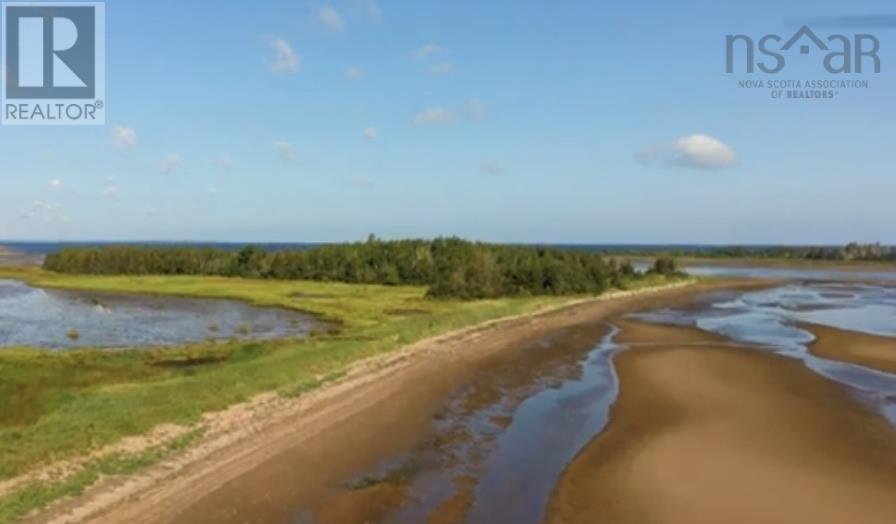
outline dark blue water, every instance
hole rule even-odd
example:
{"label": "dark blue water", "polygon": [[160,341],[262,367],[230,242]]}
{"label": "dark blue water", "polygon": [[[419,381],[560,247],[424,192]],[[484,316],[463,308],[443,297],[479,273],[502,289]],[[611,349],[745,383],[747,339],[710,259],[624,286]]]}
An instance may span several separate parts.
{"label": "dark blue water", "polygon": [[324,244],[306,243],[276,243],[254,242],[186,242],[152,241],[139,241],[117,242],[95,241],[59,242],[34,242],[6,241],[0,240],[0,246],[4,247],[11,252],[33,255],[45,255],[57,252],[65,248],[96,248],[114,246],[180,247],[221,249],[228,251],[237,251],[248,245],[252,245],[268,251],[303,250],[319,246]]}
{"label": "dark blue water", "polygon": [[[248,245],[253,245],[269,251],[301,250],[328,244],[326,243],[292,242],[221,242],[207,241],[203,242],[189,241],[182,242],[168,241],[72,241],[68,242],[34,241],[5,241],[0,238],[0,246],[6,247],[11,251],[29,254],[42,255],[53,253],[68,247],[96,247],[129,245],[136,246],[159,246],[212,248],[236,251]],[[734,246],[722,244],[631,244],[595,243],[569,244],[537,243],[513,244],[584,251],[634,255],[648,253],[707,253]],[[794,246],[756,244],[743,247],[745,253]],[[839,246],[814,246],[834,249]]]}

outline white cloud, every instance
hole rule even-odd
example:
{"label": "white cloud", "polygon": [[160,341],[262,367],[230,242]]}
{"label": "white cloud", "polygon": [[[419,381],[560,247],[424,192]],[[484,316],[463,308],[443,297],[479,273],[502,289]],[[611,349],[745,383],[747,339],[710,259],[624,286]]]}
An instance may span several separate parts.
{"label": "white cloud", "polygon": [[445,49],[438,45],[433,43],[425,43],[414,52],[414,56],[418,59],[424,59],[432,55],[444,53]]}
{"label": "white cloud", "polygon": [[482,171],[487,174],[495,176],[503,174],[504,170],[502,165],[498,161],[492,160],[486,160],[482,165]]}
{"label": "white cloud", "polygon": [[136,131],[132,128],[121,126],[117,126],[113,128],[112,134],[114,145],[119,148],[134,148],[137,144],[137,136]]}
{"label": "white cloud", "polygon": [[172,154],[167,156],[162,160],[161,165],[162,169],[165,174],[170,174],[172,173],[183,165],[183,161],[181,157],[175,154]]}
{"label": "white cloud", "polygon": [[658,143],[647,146],[637,153],[636,158],[643,163],[650,165],[658,165],[664,167],[677,167],[694,169],[713,170],[734,166],[738,160],[736,152],[728,145],[711,136],[700,134],[692,134],[678,139],[670,143]]}
{"label": "white cloud", "polygon": [[279,74],[297,73],[301,68],[301,57],[294,52],[290,44],[284,39],[277,37],[273,37],[268,40],[268,44],[274,52],[275,56],[273,61],[268,64],[268,68],[272,73]]}
{"label": "white cloud", "polygon": [[367,126],[363,131],[364,138],[368,141],[376,141],[379,137],[379,133],[377,129],[371,126]]}
{"label": "white cloud", "polygon": [[368,188],[374,186],[374,181],[371,177],[367,176],[357,176],[352,179],[351,182],[354,187],[361,188]]}
{"label": "white cloud", "polygon": [[362,70],[355,66],[351,65],[346,68],[345,75],[347,79],[352,80],[359,80],[363,78],[364,74]]}
{"label": "white cloud", "polygon": [[283,161],[291,161],[296,158],[297,152],[294,146],[288,142],[282,141],[278,141],[273,144],[278,153],[280,157]]}
{"label": "white cloud", "polygon": [[317,11],[317,19],[327,30],[335,32],[343,32],[345,29],[345,23],[339,12],[331,6],[319,7]]}
{"label": "white cloud", "polygon": [[483,118],[486,114],[486,109],[484,105],[476,98],[471,98],[466,104],[466,109],[467,115],[471,118],[475,119],[479,119]]}
{"label": "white cloud", "polygon": [[414,122],[418,125],[436,125],[450,123],[457,119],[457,111],[449,108],[433,107],[422,109],[415,117]]}
{"label": "white cloud", "polygon": [[56,203],[52,203],[36,200],[22,210],[19,215],[20,220],[38,220],[45,223],[61,223],[66,224],[71,222],[71,218],[65,214],[61,205]]}
{"label": "white cloud", "polygon": [[454,63],[447,61],[434,65],[429,68],[429,72],[434,75],[449,75],[454,73],[456,69]]}
{"label": "white cloud", "polygon": [[217,188],[213,186],[209,186],[206,190],[206,192],[210,195],[216,195],[217,193]]}
{"label": "white cloud", "polygon": [[457,108],[433,107],[426,108],[421,111],[415,116],[414,123],[418,125],[436,125],[452,123],[462,118],[470,120],[479,120],[485,117],[486,113],[486,108],[478,99],[473,98],[461,107]]}
{"label": "white cloud", "polygon": [[380,23],[383,21],[383,14],[382,10],[376,1],[377,0],[360,0],[360,6],[366,17],[373,22]]}
{"label": "white cloud", "polygon": [[213,158],[210,162],[213,166],[217,167],[225,171],[229,171],[233,168],[234,162],[230,157],[226,156],[220,156],[222,157]]}
{"label": "white cloud", "polygon": [[57,179],[52,179],[49,183],[50,188],[53,190],[58,190],[62,188],[63,184],[61,180]]}

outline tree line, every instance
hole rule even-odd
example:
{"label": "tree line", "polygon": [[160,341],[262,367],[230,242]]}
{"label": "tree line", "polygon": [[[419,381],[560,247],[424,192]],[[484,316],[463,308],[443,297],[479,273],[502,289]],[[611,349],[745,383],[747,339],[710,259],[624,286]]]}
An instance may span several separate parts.
{"label": "tree line", "polygon": [[863,244],[853,242],[843,246],[779,246],[757,247],[742,247],[734,246],[714,249],[709,252],[709,256],[726,257],[781,258],[799,260],[857,261],[896,261],[896,251],[879,243]]}
{"label": "tree line", "polygon": [[[116,275],[198,275],[394,285],[428,285],[428,296],[435,297],[470,299],[526,295],[598,294],[611,287],[621,287],[644,276],[627,261],[607,259],[596,253],[553,248],[499,245],[475,242],[454,238],[384,241],[371,236],[366,242],[326,245],[303,250],[269,252],[251,245],[237,251],[208,248],[148,246],[112,246],[97,248],[67,248],[46,257],[43,269],[60,273]],[[648,272],[672,276],[681,274],[673,259],[662,256]]]}
{"label": "tree line", "polygon": [[896,261],[896,249],[879,243],[862,244],[853,242],[843,246],[735,246],[679,247],[672,246],[655,249],[641,249],[617,250],[617,252],[630,256],[661,256],[711,258],[745,258],[770,259],[849,261]]}

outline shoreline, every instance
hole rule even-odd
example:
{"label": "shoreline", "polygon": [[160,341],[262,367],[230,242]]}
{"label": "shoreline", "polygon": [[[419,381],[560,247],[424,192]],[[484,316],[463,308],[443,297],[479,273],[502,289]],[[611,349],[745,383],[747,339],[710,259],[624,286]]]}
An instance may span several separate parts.
{"label": "shoreline", "polygon": [[[818,260],[775,258],[740,258],[680,256],[670,255],[682,266],[730,267],[765,268],[802,270],[816,270],[854,272],[896,272],[896,261],[842,260]],[[655,257],[640,255],[628,257],[632,262],[651,262]],[[622,255],[614,254],[607,257],[626,258]]]}
{"label": "shoreline", "polygon": [[[73,522],[110,521],[153,522],[170,521],[182,511],[223,485],[282,453],[314,440],[326,447],[321,435],[352,433],[344,424],[351,420],[366,421],[371,433],[376,434],[377,420],[381,431],[393,429],[383,422],[396,395],[409,398],[398,411],[391,409],[393,421],[402,423],[404,439],[379,439],[368,448],[353,446],[354,457],[346,457],[342,466],[332,464],[330,478],[334,479],[416,440],[425,436],[433,411],[466,369],[537,334],[648,305],[658,299],[670,300],[686,298],[711,289],[768,286],[770,281],[740,280],[708,283],[679,283],[661,288],[618,293],[590,299],[581,299],[536,313],[496,320],[422,341],[398,351],[356,364],[345,377],[297,399],[284,399],[268,394],[221,412],[205,416],[201,425],[209,429],[196,445],[142,473],[126,479],[97,485],[78,498],[60,503],[37,515],[41,522]],[[321,480],[329,476],[318,470]]]}
{"label": "shoreline", "polygon": [[569,464],[554,489],[546,519],[550,523],[587,522],[596,511],[613,523],[674,522],[854,522],[883,523],[891,521],[896,509],[892,494],[896,486],[896,431],[883,418],[858,403],[843,388],[784,357],[748,349],[732,348],[727,339],[693,329],[622,321],[619,343],[640,344],[616,356],[615,365],[620,381],[620,391],[606,428]]}

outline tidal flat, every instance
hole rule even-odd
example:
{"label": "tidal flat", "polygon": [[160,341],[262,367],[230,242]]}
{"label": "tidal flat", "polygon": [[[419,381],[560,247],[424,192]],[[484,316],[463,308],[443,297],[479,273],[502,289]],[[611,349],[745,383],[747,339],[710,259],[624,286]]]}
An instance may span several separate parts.
{"label": "tidal flat", "polygon": [[[321,365],[302,382],[283,378],[282,396],[203,417],[204,435],[189,452],[134,476],[134,483],[112,490],[102,482],[41,516],[81,514],[78,522],[127,522],[139,516],[149,522],[214,522],[225,520],[264,522],[496,522],[580,522],[589,522],[597,512],[635,523],[660,517],[644,513],[645,500],[657,500],[667,514],[696,519],[679,503],[697,495],[676,490],[674,481],[649,484],[654,465],[664,471],[698,471],[724,506],[704,508],[713,519],[765,518],[764,508],[746,511],[757,485],[778,485],[777,501],[790,519],[823,519],[853,511],[872,522],[891,510],[882,494],[895,487],[891,457],[896,439],[892,423],[896,376],[845,353],[834,356],[814,347],[828,336],[821,329],[837,329],[837,348],[865,346],[866,337],[889,342],[894,304],[891,283],[819,280],[713,279],[688,286],[577,300],[519,299],[468,303],[424,300],[420,289],[371,286],[370,296],[358,296],[359,286],[301,283],[273,283],[227,279],[152,277],[76,277],[67,285],[137,287],[150,283],[191,295],[200,284],[208,297],[240,287],[267,305],[286,304],[323,317],[347,319],[334,334],[229,356],[230,362],[170,371],[181,376],[226,373],[235,363],[243,371],[268,360],[258,376],[269,377],[272,362],[305,368],[295,357],[296,348],[313,348],[332,358],[334,348],[366,348],[378,332],[402,352],[356,353],[339,365]],[[467,327],[454,316],[488,304],[490,315],[510,310],[520,317],[407,345],[395,331],[378,331],[387,326],[424,329],[442,317]],[[734,461],[754,457],[727,486],[714,480],[714,464]],[[604,482],[624,476],[644,490],[631,489],[628,500]],[[815,491],[827,494],[823,512],[810,508],[805,500]],[[857,478],[862,490],[841,483],[845,478]],[[795,442],[814,442],[801,456]],[[536,315],[531,312],[564,304],[564,308]],[[349,305],[361,314],[333,313]],[[824,482],[800,484],[804,474]],[[603,490],[610,499],[593,496],[594,489]],[[703,422],[722,429],[702,431]],[[679,422],[683,432],[668,437]],[[123,496],[133,503],[114,503]]]}
{"label": "tidal flat", "polygon": [[[414,401],[387,394],[373,408],[353,414],[336,431],[287,449],[233,477],[188,505],[177,522],[213,522],[221,518],[266,522],[543,522],[590,522],[597,513],[622,523],[669,519],[744,522],[784,520],[834,522],[851,513],[869,522],[884,522],[894,509],[888,495],[896,486],[896,432],[891,421],[895,376],[851,363],[820,358],[807,351],[813,335],[794,325],[800,319],[849,325],[853,330],[879,330],[893,307],[888,286],[820,281],[768,282],[714,284],[620,303],[608,308],[584,306],[525,330],[521,339],[505,333],[500,345],[487,336],[470,343],[490,357],[462,358],[462,371],[443,361],[426,375],[426,386],[406,376],[400,389]],[[754,503],[761,486],[776,486],[768,506]],[[351,425],[370,429],[370,438],[347,440]],[[693,504],[702,492],[725,504]],[[309,470],[327,480],[320,483],[302,475]],[[809,503],[815,493],[825,493],[825,503]]]}

